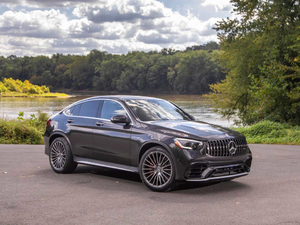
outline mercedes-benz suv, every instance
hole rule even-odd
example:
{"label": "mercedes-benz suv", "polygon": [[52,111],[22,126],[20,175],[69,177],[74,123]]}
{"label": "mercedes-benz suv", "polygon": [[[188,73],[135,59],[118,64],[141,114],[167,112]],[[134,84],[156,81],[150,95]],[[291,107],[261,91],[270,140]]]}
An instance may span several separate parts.
{"label": "mercedes-benz suv", "polygon": [[195,120],[194,117],[185,112],[172,102],[157,98],[138,96],[101,96],[84,99],[74,103],[48,119],[44,136],[45,152],[49,157],[51,167],[57,173],[69,173],[74,171],[78,164],[84,164],[122,170],[139,173],[142,181],[147,187],[154,191],[165,191],[175,188],[178,181],[187,181],[200,182],[229,180],[249,174],[252,160],[252,154],[243,135],[233,130]]}

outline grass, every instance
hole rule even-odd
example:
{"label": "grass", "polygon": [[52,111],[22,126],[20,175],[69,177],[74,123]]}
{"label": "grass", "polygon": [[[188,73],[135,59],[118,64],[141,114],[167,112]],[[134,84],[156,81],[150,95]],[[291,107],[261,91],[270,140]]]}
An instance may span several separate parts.
{"label": "grass", "polygon": [[281,144],[296,145],[300,145],[300,126],[292,126],[288,124],[284,124],[268,121],[263,121],[248,127],[245,127],[231,128],[245,135],[248,143],[257,144]]}

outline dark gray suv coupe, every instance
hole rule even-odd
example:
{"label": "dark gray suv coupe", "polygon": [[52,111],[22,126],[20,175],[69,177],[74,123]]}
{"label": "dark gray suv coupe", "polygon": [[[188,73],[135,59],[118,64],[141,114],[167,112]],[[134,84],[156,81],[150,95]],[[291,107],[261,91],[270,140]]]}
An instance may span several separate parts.
{"label": "dark gray suv coupe", "polygon": [[53,170],[58,173],[69,173],[75,170],[77,164],[84,164],[122,170],[139,173],[144,184],[153,191],[165,191],[175,188],[178,181],[187,181],[200,182],[229,180],[249,174],[252,160],[252,154],[243,135],[232,130],[203,122],[195,121],[194,117],[190,115],[171,102],[157,98],[137,96],[100,96],[86,99],[76,102],[50,118],[47,122],[46,131],[44,135],[45,147],[45,152],[49,157],[50,164]]}

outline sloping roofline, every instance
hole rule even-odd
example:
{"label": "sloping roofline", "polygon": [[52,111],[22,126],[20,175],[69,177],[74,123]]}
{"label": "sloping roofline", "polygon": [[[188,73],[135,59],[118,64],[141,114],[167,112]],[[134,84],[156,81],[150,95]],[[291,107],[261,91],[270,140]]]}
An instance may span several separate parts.
{"label": "sloping roofline", "polygon": [[109,99],[124,100],[143,99],[161,99],[159,98],[158,98],[147,96],[128,95],[105,95],[101,96],[97,96],[84,99],[82,100],[85,100],[90,99],[88,100],[95,99],[107,99],[105,98]]}

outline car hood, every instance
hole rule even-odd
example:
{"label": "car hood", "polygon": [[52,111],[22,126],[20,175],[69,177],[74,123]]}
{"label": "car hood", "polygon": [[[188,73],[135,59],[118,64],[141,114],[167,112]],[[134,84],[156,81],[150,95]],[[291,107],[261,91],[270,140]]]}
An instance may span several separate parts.
{"label": "car hood", "polygon": [[[206,122],[192,121],[153,121],[151,122],[146,122],[149,124],[161,127],[162,132],[167,133],[172,133],[172,130],[173,131],[182,132],[189,135],[201,137],[207,139],[217,139],[234,138],[243,136],[239,133],[230,129],[211,124],[205,123]],[[179,132],[177,136],[181,136]],[[176,133],[173,132],[173,133],[176,137]],[[182,135],[185,136],[187,135]]]}

